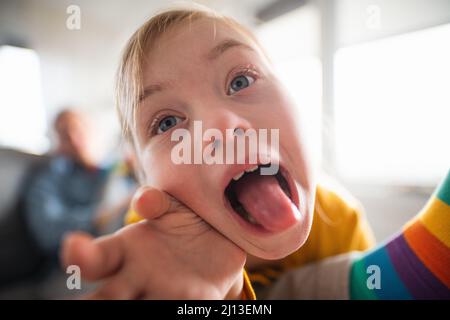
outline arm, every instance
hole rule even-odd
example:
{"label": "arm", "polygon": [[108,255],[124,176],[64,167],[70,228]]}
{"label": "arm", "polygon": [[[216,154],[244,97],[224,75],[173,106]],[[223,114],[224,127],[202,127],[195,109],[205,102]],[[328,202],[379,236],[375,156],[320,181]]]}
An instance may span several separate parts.
{"label": "arm", "polygon": [[74,264],[80,266],[82,276],[89,281],[105,280],[101,287],[88,298],[97,299],[235,299],[240,298],[243,291],[245,252],[219,233],[192,211],[172,197],[159,190],[151,188],[142,188],[135,196],[133,207],[145,220],[125,227],[112,235],[99,238],[95,240],[83,234],[75,233],[65,239],[62,252],[62,261],[65,266]]}
{"label": "arm", "polygon": [[[407,224],[399,234],[385,243],[380,245],[374,250],[365,254],[353,262],[351,269],[349,282],[351,299],[450,299],[450,171],[446,178],[430,199],[420,214]],[[373,273],[379,271],[380,280],[377,284],[375,277],[369,279],[368,271],[371,267]]]}

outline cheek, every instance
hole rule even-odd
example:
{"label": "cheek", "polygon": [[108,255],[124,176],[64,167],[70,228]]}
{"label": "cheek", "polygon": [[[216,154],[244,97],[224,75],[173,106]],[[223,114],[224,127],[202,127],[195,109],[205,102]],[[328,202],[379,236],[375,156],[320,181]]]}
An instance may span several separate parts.
{"label": "cheek", "polygon": [[[196,188],[195,183],[198,179],[198,165],[175,164],[171,159],[171,152],[174,145],[167,143],[163,146],[161,145],[157,147],[147,147],[142,154],[141,162],[145,175],[145,184],[149,185],[169,193],[178,199],[184,202],[186,198],[186,194],[192,195],[192,191]],[[189,181],[189,189],[186,188],[185,181]]]}
{"label": "cheek", "polygon": [[301,140],[300,137],[301,136],[299,118],[296,107],[292,100],[291,100],[281,92],[277,90],[273,90],[270,94],[265,95],[264,104],[257,108],[262,111],[258,113],[260,116],[258,127],[274,129],[279,129],[279,140],[280,146],[294,147],[295,145],[299,144]]}
{"label": "cheek", "polygon": [[166,144],[161,144],[157,145],[155,144],[147,146],[141,154],[141,158],[140,160],[145,176],[145,184],[167,191],[167,184],[172,185],[171,179],[173,180],[178,179],[180,172],[170,158],[171,152],[171,147],[170,142]]}
{"label": "cheek", "polygon": [[291,131],[297,128],[297,121],[299,118],[298,109],[294,101],[289,94],[276,78],[270,78],[260,87],[257,93],[258,99],[254,102],[259,105],[257,107],[262,118],[261,119],[267,128],[275,128],[280,129],[280,133],[283,131]]}
{"label": "cheek", "polygon": [[267,90],[267,94],[265,98],[264,120],[267,127],[279,129],[279,143],[280,151],[290,165],[290,168],[293,172],[295,179],[300,182],[302,186],[310,193],[312,176],[311,175],[310,151],[305,145],[303,140],[305,133],[302,127],[301,115],[299,111],[299,106],[296,105],[291,97],[282,86],[274,86],[271,90]]}

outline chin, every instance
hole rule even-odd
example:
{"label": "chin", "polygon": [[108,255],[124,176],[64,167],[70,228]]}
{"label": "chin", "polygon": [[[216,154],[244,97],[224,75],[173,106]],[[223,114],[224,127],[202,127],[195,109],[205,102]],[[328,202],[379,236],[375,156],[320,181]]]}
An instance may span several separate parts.
{"label": "chin", "polygon": [[281,259],[291,254],[303,246],[307,239],[310,231],[311,224],[308,217],[306,215],[303,220],[298,222],[299,223],[282,234],[262,239],[256,239],[252,244],[246,243],[244,250],[250,254],[266,260],[274,260]]}

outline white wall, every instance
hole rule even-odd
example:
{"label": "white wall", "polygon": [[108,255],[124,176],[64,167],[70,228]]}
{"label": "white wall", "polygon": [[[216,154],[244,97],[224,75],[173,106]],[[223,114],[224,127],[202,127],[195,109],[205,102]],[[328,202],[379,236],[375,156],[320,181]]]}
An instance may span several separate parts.
{"label": "white wall", "polygon": [[336,45],[340,47],[363,41],[367,41],[382,37],[390,36],[401,33],[423,29],[450,22],[450,1],[446,0],[338,0],[334,0],[334,4]]}

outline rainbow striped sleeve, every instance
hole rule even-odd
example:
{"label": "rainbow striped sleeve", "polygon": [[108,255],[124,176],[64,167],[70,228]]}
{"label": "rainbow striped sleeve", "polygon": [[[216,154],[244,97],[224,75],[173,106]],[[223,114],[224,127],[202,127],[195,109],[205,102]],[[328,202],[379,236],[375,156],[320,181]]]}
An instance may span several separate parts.
{"label": "rainbow striped sleeve", "polygon": [[[426,205],[418,215],[403,228],[402,232],[393,238],[361,256],[354,261],[350,270],[349,283],[350,299],[450,299],[450,170],[446,178],[436,190]],[[375,278],[379,275],[379,283]]]}

